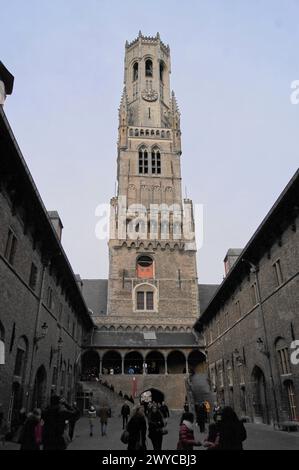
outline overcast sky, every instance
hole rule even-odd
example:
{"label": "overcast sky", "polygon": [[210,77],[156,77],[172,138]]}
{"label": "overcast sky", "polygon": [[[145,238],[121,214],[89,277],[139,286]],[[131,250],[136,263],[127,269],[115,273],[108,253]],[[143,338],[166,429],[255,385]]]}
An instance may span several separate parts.
{"label": "overcast sky", "polygon": [[299,0],[238,0],[135,1],[71,0],[0,0],[0,58],[15,76],[14,94],[6,100],[6,113],[47,209],[59,211],[64,225],[63,243],[74,270],[84,278],[106,278],[108,273],[107,242],[95,238],[95,209],[98,204],[108,202],[114,193],[116,174],[118,111],[123,84],[124,41],[134,39],[140,30],[146,35],[155,35],[158,30],[164,43],[170,44],[172,57],[172,86],[176,93],[181,111],[183,152],[182,159],[183,187],[187,186],[188,197],[204,205],[204,243],[198,254],[198,274],[201,283],[219,283],[223,276],[223,258],[228,248],[244,246],[298,167],[298,143],[299,107],[290,103],[291,83],[299,78]]}

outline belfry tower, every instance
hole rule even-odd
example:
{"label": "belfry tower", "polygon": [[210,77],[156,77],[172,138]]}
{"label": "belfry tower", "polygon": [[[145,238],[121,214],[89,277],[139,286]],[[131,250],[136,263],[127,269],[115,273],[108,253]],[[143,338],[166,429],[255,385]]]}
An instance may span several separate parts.
{"label": "belfry tower", "polygon": [[[174,94],[170,88],[170,75],[171,71],[170,50],[161,40],[159,34],[154,37],[146,37],[140,34],[132,43],[126,43],[125,54],[124,89],[119,110],[119,125],[117,171],[117,194],[111,201],[109,252],[109,271],[108,288],[105,280],[83,280],[83,287],[87,302],[94,314],[93,319],[96,324],[90,347],[84,359],[83,370],[96,370],[100,377],[109,375],[109,382],[116,390],[137,397],[161,401],[165,399],[171,408],[182,409],[186,395],[186,375],[191,368],[197,374],[206,375],[204,341],[194,333],[193,326],[199,315],[199,304],[193,210],[192,201],[182,198],[180,114]],[[94,386],[94,400],[99,390]]]}
{"label": "belfry tower", "polygon": [[170,49],[161,40],[159,34],[155,37],[145,37],[139,32],[139,37],[131,43],[126,42],[124,81],[124,89],[119,110],[119,128],[117,174],[118,188],[116,197],[111,200],[111,232],[109,244],[109,270],[107,320],[110,324],[121,325],[130,325],[142,329],[145,325],[170,330],[176,325],[180,331],[189,331],[198,315],[198,288],[195,240],[188,234],[194,230],[192,202],[189,200],[182,200],[181,175],[181,143],[180,114],[174,93],[170,88],[170,78],[171,68]]}

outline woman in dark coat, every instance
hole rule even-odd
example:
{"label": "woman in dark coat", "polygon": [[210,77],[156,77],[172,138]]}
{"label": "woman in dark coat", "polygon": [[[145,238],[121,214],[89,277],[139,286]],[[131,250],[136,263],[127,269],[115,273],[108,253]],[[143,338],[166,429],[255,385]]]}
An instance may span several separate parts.
{"label": "woman in dark coat", "polygon": [[133,414],[127,425],[127,430],[129,434],[128,445],[128,450],[135,451],[142,451],[146,450],[146,429],[147,429],[145,416],[144,415],[144,410],[143,406],[138,406],[133,413]]}
{"label": "woman in dark coat", "polygon": [[40,450],[40,446],[42,441],[42,432],[41,417],[41,413],[39,409],[35,409],[28,417],[24,423],[20,438],[20,443],[21,445],[20,450],[26,450],[35,451]]}
{"label": "woman in dark coat", "polygon": [[155,450],[161,450],[162,448],[163,434],[164,422],[163,417],[156,404],[153,404],[153,405],[150,412],[148,416],[148,425],[149,431],[148,435],[152,442],[154,451]]}
{"label": "woman in dark coat", "polygon": [[238,418],[234,410],[230,407],[225,407],[222,411],[220,416],[220,420],[217,424],[215,441],[211,443],[212,439],[208,439],[208,440],[204,445],[210,449],[221,450],[243,450],[243,443],[247,437],[247,433],[243,423]]}

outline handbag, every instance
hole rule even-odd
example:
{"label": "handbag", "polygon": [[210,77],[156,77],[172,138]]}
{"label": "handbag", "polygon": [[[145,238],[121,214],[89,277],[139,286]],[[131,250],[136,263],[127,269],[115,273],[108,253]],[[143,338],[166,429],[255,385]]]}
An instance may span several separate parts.
{"label": "handbag", "polygon": [[124,430],[121,435],[120,439],[122,443],[127,444],[128,444],[129,440],[129,432],[126,430]]}

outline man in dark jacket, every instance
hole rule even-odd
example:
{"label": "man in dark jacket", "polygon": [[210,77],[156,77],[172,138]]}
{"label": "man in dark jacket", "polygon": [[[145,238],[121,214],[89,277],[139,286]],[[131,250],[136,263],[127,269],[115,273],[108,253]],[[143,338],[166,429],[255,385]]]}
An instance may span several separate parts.
{"label": "man in dark jacket", "polygon": [[127,402],[125,402],[121,409],[121,414],[123,421],[123,428],[124,430],[128,422],[128,418],[130,414],[130,408]]}
{"label": "man in dark jacket", "polygon": [[55,395],[51,397],[50,406],[43,412],[42,418],[44,422],[43,433],[43,445],[44,450],[66,450],[66,443],[64,437],[64,433],[66,424],[66,420],[72,419],[76,413],[65,401],[58,396]]}

